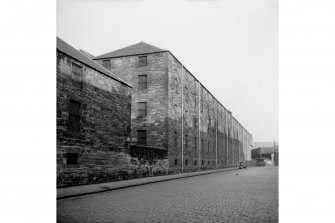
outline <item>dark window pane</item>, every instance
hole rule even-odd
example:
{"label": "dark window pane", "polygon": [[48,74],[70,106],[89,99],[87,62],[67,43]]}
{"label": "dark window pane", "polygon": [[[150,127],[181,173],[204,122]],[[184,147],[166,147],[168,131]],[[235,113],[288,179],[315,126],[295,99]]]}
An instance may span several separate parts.
{"label": "dark window pane", "polygon": [[78,153],[67,153],[67,158],[66,163],[69,164],[78,164]]}
{"label": "dark window pane", "polygon": [[147,65],[147,56],[140,56],[139,59],[139,64],[140,66],[144,66]]}
{"label": "dark window pane", "polygon": [[145,102],[139,102],[138,105],[138,116],[141,117],[145,117],[147,114],[147,103]]}
{"label": "dark window pane", "polygon": [[146,130],[138,130],[138,144],[142,145],[146,145]]}
{"label": "dark window pane", "polygon": [[80,102],[75,101],[71,100],[70,99],[69,114],[78,115],[79,115],[80,106]]}
{"label": "dark window pane", "polygon": [[70,99],[69,110],[69,118],[68,127],[70,131],[74,131],[76,132],[80,131],[80,102],[75,101],[71,100]]}
{"label": "dark window pane", "polygon": [[174,165],[177,165],[178,162],[176,158],[174,161]]}
{"label": "dark window pane", "polygon": [[109,60],[103,60],[102,62],[102,66],[107,69],[110,70],[111,68],[111,61]]}
{"label": "dark window pane", "polygon": [[69,126],[68,126],[70,131],[77,132],[81,131],[80,130],[80,117],[76,115],[71,115],[70,113],[69,118]]}
{"label": "dark window pane", "polygon": [[138,88],[139,90],[143,90],[147,89],[147,75],[139,75],[138,78]]}

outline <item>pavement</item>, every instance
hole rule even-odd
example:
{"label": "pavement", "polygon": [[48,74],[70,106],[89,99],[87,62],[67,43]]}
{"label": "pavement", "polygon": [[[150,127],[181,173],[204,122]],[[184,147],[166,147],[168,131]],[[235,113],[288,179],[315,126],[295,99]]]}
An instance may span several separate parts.
{"label": "pavement", "polygon": [[253,167],[245,169],[240,169],[228,171],[220,171],[209,174],[195,176],[160,182],[83,196],[59,200],[57,202],[57,222],[61,223],[74,222],[138,223],[155,222],[189,222],[248,223],[278,223],[278,167],[268,166],[266,167]]}
{"label": "pavement", "polygon": [[175,179],[191,177],[196,176],[209,174],[219,172],[233,170],[238,169],[238,167],[232,167],[230,168],[217,169],[213,170],[201,171],[177,174],[161,176],[148,177],[136,179],[112,182],[96,184],[76,186],[60,188],[57,189],[57,200],[75,197],[104,192],[132,187],[136,186],[149,184],[159,182],[167,181]]}

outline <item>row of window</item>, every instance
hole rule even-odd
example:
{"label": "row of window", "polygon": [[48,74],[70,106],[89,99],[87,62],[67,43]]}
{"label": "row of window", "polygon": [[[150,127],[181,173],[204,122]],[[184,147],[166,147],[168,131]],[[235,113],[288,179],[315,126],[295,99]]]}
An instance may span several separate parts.
{"label": "row of window", "polygon": [[[147,58],[147,56],[139,56],[138,65],[140,66],[144,66],[148,65]],[[102,60],[102,66],[107,69],[110,70],[111,70],[112,66],[111,68],[111,60],[109,59],[106,59]]]}
{"label": "row of window", "polygon": [[[188,159],[186,159],[184,165],[187,165],[185,166],[189,165],[189,163]],[[178,161],[176,158],[174,161],[174,165],[178,165]],[[197,165],[197,160],[194,160],[193,165]],[[202,165],[205,165],[205,161],[203,159],[202,161]],[[208,165],[210,165],[210,161],[208,159],[207,164]],[[213,165],[215,165],[215,161],[213,159],[212,164]],[[221,164],[224,164],[224,162],[222,159]],[[218,164],[220,164],[220,160],[218,160]]]}

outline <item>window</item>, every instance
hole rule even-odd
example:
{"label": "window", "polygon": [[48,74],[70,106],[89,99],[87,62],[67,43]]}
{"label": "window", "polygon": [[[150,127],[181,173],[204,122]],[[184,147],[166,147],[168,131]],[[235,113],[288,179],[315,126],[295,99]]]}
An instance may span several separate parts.
{"label": "window", "polygon": [[147,103],[145,102],[139,102],[138,105],[138,117],[145,117],[147,114]]}
{"label": "window", "polygon": [[188,165],[188,159],[185,160],[185,165]]}
{"label": "window", "polygon": [[107,69],[110,70],[111,68],[111,61],[109,60],[102,60],[102,66]]}
{"label": "window", "polygon": [[147,56],[139,56],[139,66],[146,66],[147,64]]}
{"label": "window", "polygon": [[66,153],[66,164],[78,164],[78,153]]}
{"label": "window", "polygon": [[208,165],[210,165],[210,161],[208,161]]}
{"label": "window", "polygon": [[142,145],[146,145],[146,130],[138,130],[138,144]]}
{"label": "window", "polygon": [[176,130],[174,133],[174,146],[177,147],[178,145],[178,133]]}
{"label": "window", "polygon": [[69,116],[68,129],[71,131],[75,132],[79,132],[80,130],[80,102],[74,101],[75,100],[70,100],[69,109]]}
{"label": "window", "polygon": [[147,88],[147,75],[139,75],[138,78],[138,90],[146,90]]}
{"label": "window", "polygon": [[202,160],[202,165],[204,165],[204,160]]}
{"label": "window", "polygon": [[194,160],[194,165],[197,165],[197,160]]}
{"label": "window", "polygon": [[81,76],[83,73],[82,68],[83,67],[75,63],[72,63],[72,72],[76,75],[77,75]]}
{"label": "window", "polygon": [[215,152],[215,142],[213,142],[213,152]]}
{"label": "window", "polygon": [[208,153],[210,149],[210,142],[208,140]]}
{"label": "window", "polygon": [[177,159],[174,160],[174,165],[177,165],[178,163]]}

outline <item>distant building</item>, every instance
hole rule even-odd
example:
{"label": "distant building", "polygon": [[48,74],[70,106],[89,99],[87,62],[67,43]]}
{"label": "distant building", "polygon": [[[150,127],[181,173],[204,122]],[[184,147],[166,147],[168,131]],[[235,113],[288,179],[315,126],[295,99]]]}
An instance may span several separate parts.
{"label": "distant building", "polygon": [[254,146],[255,147],[251,152],[252,159],[263,159],[261,158],[273,160],[274,164],[277,165],[278,165],[278,158],[279,150],[278,152],[279,147],[278,143],[274,142],[256,142],[255,141]]}
{"label": "distant building", "polygon": [[142,42],[118,50],[95,57],[94,60],[107,69],[117,74],[123,79],[132,85],[131,127],[131,155],[152,159],[168,157],[170,168],[179,171],[190,171],[200,169],[206,169],[238,166],[240,160],[247,160],[251,158],[250,151],[253,143],[252,136],[233,116],[230,111],[221,104],[181,63],[170,51],[166,50]]}

